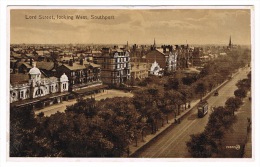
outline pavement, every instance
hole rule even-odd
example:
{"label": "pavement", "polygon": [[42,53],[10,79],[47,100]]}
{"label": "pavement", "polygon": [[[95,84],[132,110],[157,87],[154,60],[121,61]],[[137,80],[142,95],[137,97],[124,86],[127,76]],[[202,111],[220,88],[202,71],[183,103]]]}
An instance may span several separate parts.
{"label": "pavement", "polygon": [[[72,105],[76,103],[76,99],[71,99],[73,100],[63,101],[62,103],[51,105],[52,106],[47,106],[42,109],[35,110],[35,115],[37,115],[42,112],[43,112],[45,116],[49,116],[56,113],[57,111],[62,112],[64,112],[67,106]],[[109,89],[111,90],[105,90],[105,92],[100,93],[87,96],[83,97],[86,98],[90,98],[92,97],[99,101],[99,100],[108,98],[119,97],[133,97],[133,94],[129,92],[125,92],[120,90]]]}
{"label": "pavement", "polygon": [[[243,158],[252,158],[252,126],[251,124],[247,124],[247,133],[245,146],[243,152],[244,150],[243,154]],[[250,94],[247,96],[249,97],[252,95]],[[250,116],[252,116],[252,113],[250,113]]]}
{"label": "pavement", "polygon": [[244,153],[243,158],[252,158],[252,140],[251,136],[252,136],[251,130],[250,130],[247,136],[248,138],[247,139],[247,143],[245,145],[244,149]]}
{"label": "pavement", "polygon": [[[226,132],[222,140],[222,146],[221,150],[217,156],[219,158],[241,158],[243,157],[248,158],[252,158],[252,152],[251,141],[252,143],[251,134],[251,101],[248,100],[248,98],[244,98],[243,101],[243,105],[235,113],[237,120],[233,125],[231,129]],[[245,146],[246,144],[247,142],[247,146]]]}

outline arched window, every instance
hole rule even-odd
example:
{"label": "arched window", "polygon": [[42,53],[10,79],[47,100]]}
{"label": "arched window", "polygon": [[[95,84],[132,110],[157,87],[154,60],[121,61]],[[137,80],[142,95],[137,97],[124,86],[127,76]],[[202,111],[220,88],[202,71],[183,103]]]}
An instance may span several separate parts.
{"label": "arched window", "polygon": [[43,94],[43,90],[42,89],[38,89],[35,93],[35,96],[38,96]]}

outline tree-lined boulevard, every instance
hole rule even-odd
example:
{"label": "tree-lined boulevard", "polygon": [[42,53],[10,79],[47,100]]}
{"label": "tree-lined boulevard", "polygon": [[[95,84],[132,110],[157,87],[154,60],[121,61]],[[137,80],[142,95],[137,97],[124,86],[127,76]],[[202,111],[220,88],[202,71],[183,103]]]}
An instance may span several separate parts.
{"label": "tree-lined boulevard", "polygon": [[[170,158],[170,157],[175,158],[182,158],[186,157],[187,158],[191,156],[187,149],[186,144],[190,139],[190,135],[199,133],[203,132],[204,129],[208,122],[208,118],[212,111],[210,109],[208,114],[202,118],[197,118],[197,109],[196,107],[191,110],[191,112],[182,119],[181,124],[175,126],[159,137],[153,142],[149,144],[150,145],[139,154],[135,156],[139,157],[146,157],[161,158],[165,157]],[[235,85],[240,80],[247,77],[248,71],[249,73],[250,68],[243,68],[226,84],[219,90],[219,96],[212,96],[207,99],[210,107],[223,106],[225,105],[225,102],[229,97],[234,96],[234,91],[237,89]],[[250,104],[251,102],[245,98],[245,102],[244,106],[247,106],[246,110],[242,108],[242,111],[246,112],[247,117],[242,118],[245,120],[251,115]],[[233,133],[231,131],[227,133]],[[235,137],[239,138],[240,136]],[[240,113],[236,114],[239,115]]]}

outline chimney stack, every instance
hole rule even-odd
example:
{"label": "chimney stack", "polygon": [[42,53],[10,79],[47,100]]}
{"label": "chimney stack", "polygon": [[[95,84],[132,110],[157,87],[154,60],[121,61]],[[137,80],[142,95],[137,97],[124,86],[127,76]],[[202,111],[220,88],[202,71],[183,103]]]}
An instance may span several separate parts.
{"label": "chimney stack", "polygon": [[173,46],[171,44],[169,47],[169,52],[172,52],[173,50]]}
{"label": "chimney stack", "polygon": [[102,48],[102,54],[109,53],[109,48]]}
{"label": "chimney stack", "polygon": [[33,66],[32,59],[31,57],[30,60],[30,65]]}
{"label": "chimney stack", "polygon": [[163,50],[163,53],[166,53],[166,46],[164,45],[162,46]]}
{"label": "chimney stack", "polygon": [[83,59],[80,59],[80,65],[83,65]]}
{"label": "chimney stack", "polygon": [[69,64],[69,66],[73,66],[73,61],[74,60],[70,59]]}

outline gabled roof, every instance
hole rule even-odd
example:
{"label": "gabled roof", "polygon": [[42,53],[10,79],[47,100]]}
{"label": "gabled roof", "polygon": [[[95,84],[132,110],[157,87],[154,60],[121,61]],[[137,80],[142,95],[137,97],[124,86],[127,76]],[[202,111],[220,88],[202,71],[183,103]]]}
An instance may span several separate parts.
{"label": "gabled roof", "polygon": [[54,62],[37,62],[36,66],[40,69],[48,70],[52,70],[54,67]]}
{"label": "gabled roof", "polygon": [[18,62],[18,68],[22,65],[23,65],[27,68],[33,68],[29,63],[25,62]]}
{"label": "gabled roof", "polygon": [[163,53],[163,49],[155,49],[157,50],[153,50],[147,53],[147,55],[154,53],[156,53],[156,52],[160,54],[158,55],[167,56],[170,54],[168,53],[169,54],[165,53],[167,54]]}
{"label": "gabled roof", "polygon": [[29,53],[30,54],[26,54],[26,57],[30,58],[34,58],[35,56],[33,54]]}

